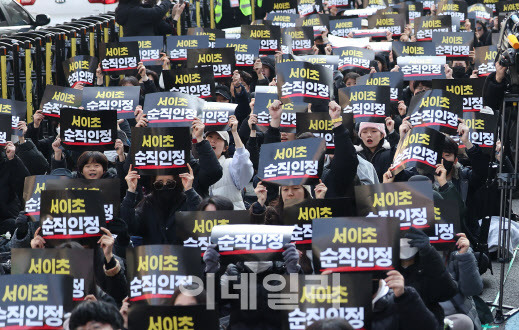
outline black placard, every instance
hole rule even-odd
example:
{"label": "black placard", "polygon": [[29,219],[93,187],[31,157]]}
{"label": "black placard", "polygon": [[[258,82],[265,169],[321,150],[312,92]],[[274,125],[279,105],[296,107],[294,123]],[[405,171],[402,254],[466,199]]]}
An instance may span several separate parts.
{"label": "black placard", "polygon": [[432,42],[410,42],[392,41],[392,49],[397,57],[404,56],[435,56],[436,54],[435,44]]}
{"label": "black placard", "polygon": [[[345,319],[353,329],[370,329],[372,321],[372,295],[370,294],[372,285],[372,274],[341,273],[342,274],[306,276],[302,275],[288,276],[282,294],[291,298],[289,302],[294,302],[288,313],[284,330],[291,330],[304,329],[315,321],[333,316]],[[279,301],[279,304],[287,304],[288,298],[283,302]]]}
{"label": "black placard", "polygon": [[128,248],[126,253],[128,267],[127,271],[129,299],[132,304],[137,303],[151,305],[171,305],[171,299],[176,288],[183,284],[185,285],[193,283],[193,276],[201,278],[201,268],[200,250],[171,245],[144,245],[134,248]]}
{"label": "black placard", "polygon": [[444,56],[402,56],[397,58],[397,63],[400,67],[400,71],[404,74],[404,80],[407,81],[445,79],[445,68],[446,60]]}
{"label": "black placard", "polygon": [[66,79],[70,87],[76,86],[76,84],[81,83],[85,85],[94,85],[96,77],[96,69],[97,71],[99,60],[95,57],[84,55],[78,55],[68,59],[63,62],[63,67]]}
{"label": "black placard", "polygon": [[358,85],[339,89],[339,102],[344,113],[353,113],[353,116],[355,123],[362,122],[375,122],[384,123],[386,118],[389,114],[389,107],[391,91],[391,88],[387,86],[377,86]]}
{"label": "black placard", "polygon": [[217,245],[217,249],[220,255],[220,262],[223,264],[235,263],[238,261],[266,261],[283,260],[282,253],[284,250],[284,246],[290,242],[293,228],[289,226],[257,225],[224,225],[213,227],[211,234],[211,242]]}
{"label": "black placard", "polygon": [[295,0],[273,0],[273,4],[272,11],[274,13],[284,13],[297,14],[297,1]]}
{"label": "black placard", "polygon": [[190,132],[188,127],[139,127],[137,128],[132,128],[130,153],[133,160],[133,168],[143,175],[172,175],[187,171],[187,164],[190,160],[191,140]]}
{"label": "black placard", "polygon": [[[492,156],[494,145],[497,139],[496,136],[497,121],[498,119],[495,115],[478,112],[463,112],[463,118],[465,123],[469,128],[469,140],[473,145],[477,145],[481,148],[482,152],[490,156]],[[459,149],[465,149],[466,147],[461,141],[459,135],[450,136],[459,144]]]}
{"label": "black placard", "polygon": [[139,54],[140,61],[146,66],[158,66],[163,64],[160,60],[161,55],[159,54],[163,51],[164,45],[164,41],[162,36],[134,36],[130,37],[120,37],[119,40],[121,42],[138,42]]}
{"label": "black placard", "polygon": [[171,62],[181,64],[185,63],[187,60],[187,49],[206,48],[210,46],[209,36],[205,35],[191,36],[167,36],[166,41],[168,57],[169,57]]}
{"label": "black placard", "polygon": [[380,86],[390,86],[390,101],[396,102],[403,99],[403,74],[400,72],[378,72],[358,77],[356,81],[357,85]]}
{"label": "black placard", "polygon": [[219,322],[217,310],[209,310],[203,305],[181,306],[160,306],[138,305],[130,308],[128,316],[128,322],[129,330],[155,329],[169,329],[170,325],[172,329],[207,330],[219,330]]}
{"label": "black placard", "polygon": [[492,10],[494,14],[497,13],[497,6],[498,2],[501,2],[498,0],[482,0],[482,3],[486,5],[485,6],[491,9],[493,9]]}
{"label": "black placard", "polygon": [[177,212],[175,222],[177,240],[182,243],[184,247],[190,247],[199,248],[203,251],[207,250],[207,246],[211,244],[211,235],[212,229],[216,226],[243,224],[250,224],[250,212],[247,210],[220,210],[216,211],[185,211]]}
{"label": "black placard", "polygon": [[368,28],[381,29],[392,32],[394,36],[400,36],[404,31],[406,23],[406,19],[405,15],[397,14],[388,14],[378,13],[373,15],[368,18]]}
{"label": "black placard", "polygon": [[295,205],[283,208],[283,225],[293,225],[292,242],[296,244],[299,250],[310,249],[312,241],[312,220],[323,218],[332,218],[355,215],[355,204],[353,198],[338,198],[334,199],[308,199]]}
{"label": "black placard", "polygon": [[60,132],[61,144],[68,150],[84,151],[91,150],[103,151],[108,150],[113,150],[115,142],[117,138],[117,116],[116,112],[111,110],[89,111],[78,109],[67,109],[61,114],[60,121]]}
{"label": "black placard", "polygon": [[100,191],[86,190],[44,190],[41,194],[41,200],[40,225],[42,228],[40,235],[45,239],[47,247],[54,247],[68,241],[77,241],[82,245],[95,246],[99,238],[103,233],[99,227],[106,227],[105,214]]}
{"label": "black placard", "polygon": [[195,27],[197,28],[188,28],[188,31],[187,35],[190,36],[208,36],[209,40],[209,47],[215,48],[215,40],[218,38],[225,38],[225,32],[221,30],[217,29],[201,28]]}
{"label": "black placard", "polygon": [[278,64],[276,68],[278,85],[278,97],[284,103],[303,103],[327,104],[333,97],[334,88],[333,81],[333,71],[326,67],[316,64],[304,62],[288,62]]}
{"label": "black placard", "polygon": [[348,19],[339,19],[330,21],[330,33],[336,36],[341,37],[347,37],[349,33],[361,29],[361,24],[362,18],[350,18]]}
{"label": "black placard", "polygon": [[495,59],[497,55],[497,45],[491,45],[487,46],[475,47],[475,52],[474,69],[478,71],[478,76],[483,77],[487,76],[491,73],[496,71],[495,64]]}
{"label": "black placard", "polygon": [[485,20],[489,21],[492,18],[493,14],[493,10],[482,3],[477,3],[468,7],[467,12],[467,16],[469,19],[473,19],[474,21],[481,20]]}
{"label": "black placard", "polygon": [[252,70],[254,63],[255,59],[258,58],[260,46],[260,41],[250,39],[246,40],[238,39],[216,39],[216,43],[215,41],[216,48],[222,48],[229,47],[234,48],[235,52],[236,64],[235,62],[236,69],[248,70]]}
{"label": "black placard", "polygon": [[[271,118],[269,112],[269,108],[274,101],[278,99],[276,87],[273,87],[276,93],[272,93],[256,92],[254,108],[256,112],[258,121],[256,125],[259,130],[265,132],[270,125]],[[296,124],[296,113],[300,111],[306,111],[308,107],[299,106],[295,106],[291,103],[282,104],[282,110],[279,130],[283,132],[295,132]]]}
{"label": "black placard", "polygon": [[260,40],[260,54],[275,54],[276,51],[281,49],[280,47],[281,31],[279,26],[255,25],[241,25],[241,39],[253,39]]}
{"label": "black placard", "polygon": [[258,177],[267,182],[282,185],[293,185],[310,184],[318,181],[319,175],[319,160],[325,151],[326,148],[324,139],[314,138],[267,144],[262,145],[258,172]]}
{"label": "black placard", "polygon": [[432,85],[433,89],[442,89],[457,95],[463,99],[463,112],[480,112],[483,108],[483,97],[482,95],[485,78],[459,78],[455,79],[436,79],[432,81]]}
{"label": "black placard", "polygon": [[300,16],[306,16],[315,13],[321,12],[322,10],[322,2],[318,0],[298,0],[297,2],[297,6],[298,12]]}
{"label": "black placard", "polygon": [[304,55],[300,56],[294,56],[296,60],[300,60],[314,64],[318,64],[328,68],[332,70],[337,70],[338,68],[339,56],[337,55]]}
{"label": "black placard", "polygon": [[4,146],[9,142],[11,141],[12,130],[11,126],[12,120],[12,115],[0,114],[0,146]]}
{"label": "black placard", "polygon": [[434,201],[435,207],[435,217],[434,226],[429,234],[430,243],[438,250],[445,250],[449,251],[453,250],[456,246],[457,239],[456,234],[461,232],[461,228],[459,214],[459,207],[457,201],[453,200],[447,200],[443,199]]}
{"label": "black placard", "polygon": [[141,90],[140,86],[115,86],[113,87],[95,87],[85,88],[83,91],[82,106],[87,110],[93,111],[104,110],[117,110],[117,117],[127,119],[134,118],[134,113],[135,109],[139,103],[140,90]]}
{"label": "black placard", "polygon": [[496,10],[500,13],[507,13],[517,11],[519,11],[519,3],[513,0],[508,0],[510,1],[499,1],[496,5]]}
{"label": "black placard", "polygon": [[190,68],[171,70],[170,69],[169,74],[163,74],[164,78],[165,88],[173,92],[178,92],[195,96],[204,99],[211,98],[215,93],[215,82],[213,70],[209,67],[201,67],[199,68]]}
{"label": "black placard", "polygon": [[299,14],[281,13],[271,12],[267,14],[266,19],[272,22],[272,25],[282,27],[280,28],[295,27],[296,25],[296,20],[299,18]]}
{"label": "black placard", "polygon": [[305,27],[312,27],[314,32],[314,37],[320,36],[323,31],[329,30],[329,16],[325,14],[313,14],[308,16],[298,18],[296,21],[296,26]]}
{"label": "black placard", "polygon": [[108,224],[110,222],[115,218],[119,217],[120,205],[120,179],[116,178],[98,179],[94,180],[88,179],[62,179],[64,178],[54,179],[46,179],[45,185],[45,189],[52,190],[90,190],[99,191],[105,213],[105,219]]}
{"label": "black placard", "polygon": [[82,302],[87,295],[95,293],[94,264],[93,250],[89,249],[71,249],[67,248],[61,249],[46,249],[16,248],[12,250],[12,265],[11,274],[48,274],[69,275],[73,277],[73,288],[72,297],[75,302]]}
{"label": "black placard", "polygon": [[208,67],[212,68],[215,79],[230,78],[234,72],[236,60],[234,52],[234,48],[230,47],[225,48],[208,48],[188,49],[187,52],[188,59],[187,60],[187,68]]}
{"label": "black placard", "polygon": [[433,36],[432,40],[435,45],[436,49],[436,56],[445,56],[448,58],[468,58],[470,50],[471,50],[474,38],[474,32],[433,32]]}
{"label": "black placard", "polygon": [[25,212],[26,217],[27,215],[32,222],[39,222],[40,216],[40,209],[41,193],[46,187],[46,182],[53,179],[66,178],[61,176],[47,175],[37,175],[35,176],[29,176],[25,178],[23,193],[23,197],[25,204],[24,212]]}
{"label": "black placard", "polygon": [[426,173],[431,174],[435,173],[436,165],[441,163],[443,148],[445,137],[443,134],[434,129],[426,127],[417,127],[410,130],[399,144],[394,157],[391,170],[393,174],[397,174],[405,168],[414,167],[421,169]]}
{"label": "black placard", "polygon": [[101,43],[99,46],[99,53],[101,66],[104,73],[110,75],[114,74],[123,75],[136,75],[138,63],[140,62],[138,42],[134,41],[130,42],[119,42]]}
{"label": "black placard", "polygon": [[[335,149],[333,129],[333,125],[330,117],[328,113],[320,112],[314,113],[296,113],[296,131],[297,135],[305,132],[309,132],[313,133],[315,137],[322,138],[326,141],[326,153],[330,154],[334,154]],[[351,131],[354,127],[353,120],[353,113],[343,113],[342,116],[344,126]]]}
{"label": "black placard", "polygon": [[79,108],[82,104],[82,100],[83,92],[80,90],[59,86],[51,85],[47,85],[40,104],[40,109],[42,109],[42,113],[46,116],[59,118],[61,108]]}
{"label": "black placard", "polygon": [[179,126],[190,127],[194,119],[201,110],[203,101],[195,96],[185,94],[176,92],[160,92],[156,93],[147,94],[145,99],[143,111],[147,115],[148,123],[148,127],[174,127]]}
{"label": "black placard", "polygon": [[0,319],[0,326],[4,329],[33,329],[36,327],[43,329],[62,329],[64,324],[65,314],[71,311],[73,307],[72,302],[72,297],[73,277],[65,275],[37,274],[20,274],[16,275],[3,275],[0,287],[0,295],[2,298],[2,305],[0,309],[3,315]]}
{"label": "black placard", "polygon": [[312,47],[314,43],[313,38],[313,29],[310,27],[295,27],[291,28],[284,28],[281,30],[282,36],[282,45],[288,45],[292,51],[294,55],[298,55],[313,54]]}
{"label": "black placard", "polygon": [[[451,16],[445,15],[441,16],[427,16],[417,17],[414,21],[414,29],[417,41],[431,41],[433,32],[452,32],[452,23]],[[424,7],[425,10],[425,4]]]}
{"label": "black placard", "polygon": [[467,12],[467,2],[463,0],[443,0],[436,4],[437,11],[438,16],[447,15],[450,17],[456,18],[463,22],[466,18]]}
{"label": "black placard", "polygon": [[203,106],[202,111],[199,115],[199,119],[201,119],[205,126],[205,132],[214,131],[221,131],[226,130],[229,121],[229,117],[234,114],[238,104],[229,103],[215,102],[205,102]]}
{"label": "black placard", "polygon": [[26,121],[27,113],[27,102],[20,101],[16,101],[9,99],[0,99],[0,114],[5,114],[11,116],[11,122],[12,134],[22,136],[24,132],[18,129],[18,123],[21,121]]}
{"label": "black placard", "polygon": [[362,75],[369,73],[371,61],[373,61],[375,57],[375,52],[372,50],[356,47],[348,46],[334,49],[334,54],[339,56],[338,69],[342,71],[348,70],[350,71],[354,71]]}
{"label": "black placard", "polygon": [[400,221],[400,230],[405,231],[412,227],[418,228],[425,230],[433,226],[434,220],[434,209],[432,183],[428,181],[413,181],[409,182],[398,182],[370,185],[361,185],[355,187],[355,195],[358,215],[370,218],[374,221],[377,221],[379,217],[388,218],[398,218]]}
{"label": "black placard", "polygon": [[422,16],[423,10],[423,3],[419,2],[407,2],[406,5],[407,5],[409,22],[412,23],[414,22],[415,18],[420,17]]}
{"label": "black placard", "polygon": [[458,126],[458,118],[462,118],[463,114],[462,103],[462,98],[455,94],[439,89],[432,89],[418,94],[412,97],[407,114],[410,114],[410,122],[413,127],[429,127],[450,135],[456,134]]}
{"label": "black placard", "polygon": [[351,217],[347,218],[315,219],[312,223],[312,248],[314,264],[317,266],[316,271],[351,272],[386,271],[395,269],[399,263],[399,249],[400,227],[399,220],[395,218],[386,218],[370,219],[366,217]]}

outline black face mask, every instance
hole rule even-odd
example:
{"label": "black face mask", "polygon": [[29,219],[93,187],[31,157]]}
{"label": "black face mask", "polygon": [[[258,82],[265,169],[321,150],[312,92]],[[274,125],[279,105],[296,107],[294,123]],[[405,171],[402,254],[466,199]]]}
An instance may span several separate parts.
{"label": "black face mask", "polygon": [[460,66],[455,66],[453,69],[453,78],[465,78],[466,76],[466,72],[464,67]]}
{"label": "black face mask", "polygon": [[326,54],[325,51],[326,44],[318,44],[316,45],[319,50],[319,54],[321,55],[325,55]]}
{"label": "black face mask", "polygon": [[454,162],[448,161],[443,158],[442,157],[443,163],[443,165],[447,171],[447,174],[449,174],[453,168],[454,166]]}

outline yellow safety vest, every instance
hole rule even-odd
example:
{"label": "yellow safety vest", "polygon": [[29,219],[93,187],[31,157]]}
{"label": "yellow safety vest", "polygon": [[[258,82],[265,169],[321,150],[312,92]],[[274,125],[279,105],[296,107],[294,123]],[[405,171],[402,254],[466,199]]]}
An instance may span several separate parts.
{"label": "yellow safety vest", "polygon": [[[240,0],[240,4],[239,6],[241,11],[244,16],[250,16],[252,13],[250,0]],[[216,0],[215,9],[214,11],[215,15],[215,23],[219,23],[222,17],[222,0]]]}
{"label": "yellow safety vest", "polygon": [[251,5],[250,0],[240,0],[240,9],[243,15],[246,16],[250,16],[252,12],[251,9]]}
{"label": "yellow safety vest", "polygon": [[257,4],[259,8],[260,7],[261,9],[262,5],[262,0],[257,0]]}

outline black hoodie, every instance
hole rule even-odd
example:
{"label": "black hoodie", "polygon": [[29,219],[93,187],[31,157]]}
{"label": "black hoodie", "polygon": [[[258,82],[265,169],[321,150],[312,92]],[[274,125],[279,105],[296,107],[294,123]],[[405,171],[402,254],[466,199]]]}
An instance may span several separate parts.
{"label": "black hoodie", "polygon": [[152,7],[146,7],[140,4],[140,2],[131,1],[128,3],[119,3],[119,4],[115,11],[116,19],[117,23],[123,26],[123,30],[124,36],[154,36],[154,29],[155,25],[160,22],[171,7],[171,2],[168,0],[163,0],[160,5]]}

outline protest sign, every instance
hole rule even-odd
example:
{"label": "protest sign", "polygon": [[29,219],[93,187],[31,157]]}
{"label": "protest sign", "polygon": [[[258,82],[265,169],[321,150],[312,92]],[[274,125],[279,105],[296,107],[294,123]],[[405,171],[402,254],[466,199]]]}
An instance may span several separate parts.
{"label": "protest sign", "polygon": [[357,204],[357,212],[359,216],[365,216],[374,221],[382,220],[377,217],[389,218],[398,218],[400,221],[400,231],[408,230],[411,226],[417,228],[424,230],[433,226],[434,220],[434,209],[432,185],[430,181],[412,181],[408,182],[397,182],[369,185],[355,186],[355,195]]}
{"label": "protest sign", "polygon": [[445,56],[450,59],[462,58],[460,59],[468,58],[474,41],[474,33],[470,32],[433,32],[432,42],[435,44],[436,52],[436,56]]}
{"label": "protest sign", "polygon": [[333,83],[333,71],[326,67],[316,64],[304,62],[285,62],[277,65],[278,93],[279,99],[284,103],[312,103],[327,104],[333,97],[334,86]]}
{"label": "protest sign", "polygon": [[299,250],[310,249],[312,241],[312,220],[320,218],[332,218],[355,215],[355,209],[354,200],[350,198],[338,198],[334,199],[307,199],[302,202],[295,205],[289,206],[283,208],[283,225],[293,225],[292,240],[296,245]]}
{"label": "protest sign", "polygon": [[93,180],[89,179],[75,179],[51,178],[46,180],[45,185],[45,189],[52,190],[90,190],[99,191],[104,210],[106,223],[109,223],[115,218],[119,217],[120,205],[120,179],[118,178],[97,179]]}
{"label": "protest sign", "polygon": [[266,17],[267,20],[272,22],[272,25],[282,27],[280,28],[295,27],[296,25],[296,21],[299,16],[298,14],[283,13],[275,12],[269,12]]}
{"label": "protest sign", "polygon": [[182,285],[193,284],[193,277],[201,277],[201,269],[200,250],[171,245],[142,245],[137,247],[127,249],[128,281],[129,300],[133,303],[152,305],[170,305],[175,289]]}
{"label": "protest sign", "polygon": [[59,118],[60,114],[60,109],[64,107],[67,108],[79,108],[82,104],[82,98],[83,92],[80,90],[59,86],[47,85],[44,92],[40,105],[43,114],[46,116]]}
{"label": "protest sign", "polygon": [[187,49],[192,49],[205,48],[210,47],[209,36],[205,35],[193,36],[195,35],[189,35],[185,36],[166,36],[166,45],[168,56],[173,64],[184,64],[187,60]]}
{"label": "protest sign", "polygon": [[203,105],[202,111],[199,115],[199,119],[201,119],[205,126],[205,131],[219,131],[226,130],[229,122],[229,117],[234,114],[238,104],[231,103],[211,102],[205,102]]}
{"label": "protest sign", "polygon": [[89,150],[95,150],[100,151],[109,150],[113,150],[115,142],[117,138],[117,116],[116,112],[111,110],[89,111],[78,109],[67,109],[61,114],[60,121],[60,134],[61,144],[68,150],[84,151]]}
{"label": "protest sign", "polygon": [[412,97],[407,113],[410,114],[410,122],[413,127],[427,127],[432,128],[444,133],[452,135],[457,132],[458,124],[458,119],[463,117],[462,98],[455,94],[439,89],[432,89],[418,94]]}
{"label": "protest sign", "polygon": [[361,85],[358,85],[339,89],[339,102],[344,113],[353,113],[353,117],[356,123],[361,122],[375,122],[384,123],[386,118],[389,114],[390,93],[391,93],[390,87],[385,86]]}
{"label": "protest sign", "polygon": [[337,70],[338,68],[339,56],[335,55],[303,55],[301,56],[294,56],[296,60],[299,60],[307,62],[314,64],[318,64],[328,68],[332,70]]}
{"label": "protest sign", "polygon": [[216,48],[234,48],[235,54],[236,64],[235,62],[236,69],[252,71],[254,64],[255,59],[258,58],[260,46],[260,41],[251,39],[244,40],[238,39],[216,39]]}
{"label": "protest sign", "polygon": [[445,72],[446,56],[402,56],[397,58],[397,63],[400,67],[400,71],[404,74],[404,81],[428,80],[439,79],[446,79]]}
{"label": "protest sign", "polygon": [[311,15],[309,14],[317,13],[322,11],[322,2],[318,0],[298,0],[297,3],[297,7],[299,15],[304,16]]}
{"label": "protest sign", "polygon": [[140,60],[138,42],[134,41],[129,42],[117,42],[101,43],[99,46],[99,51],[100,61],[102,69],[105,74],[115,74],[132,76],[137,74],[137,67]]}
{"label": "protest sign", "polygon": [[11,141],[12,130],[11,126],[12,122],[12,116],[10,115],[4,114],[0,114],[0,146],[4,146],[8,144],[7,143]]}
{"label": "protest sign", "polygon": [[220,262],[223,264],[235,263],[239,261],[268,261],[283,260],[282,253],[286,244],[290,243],[293,229],[291,226],[257,225],[226,225],[220,226],[218,225],[212,228],[211,237],[211,242],[217,245],[217,250],[220,255]]}
{"label": "protest sign", "polygon": [[22,136],[24,132],[18,129],[18,123],[21,121],[26,121],[27,113],[27,102],[16,101],[9,99],[0,99],[0,115],[11,115],[11,122],[12,134]]}
{"label": "protest sign", "polygon": [[406,23],[406,19],[405,15],[397,14],[392,14],[376,13],[378,14],[368,17],[368,28],[378,29],[382,29],[391,32],[395,36],[400,36],[404,31]]}
{"label": "protest sign", "polygon": [[177,212],[175,222],[176,234],[180,244],[181,241],[184,247],[192,247],[199,248],[204,252],[211,243],[211,235],[212,229],[216,226],[243,224],[250,224],[250,212],[247,210],[219,210],[217,211],[185,211]]}
{"label": "protest sign", "polygon": [[426,173],[431,174],[435,173],[436,165],[441,163],[443,148],[445,137],[443,134],[434,129],[426,127],[417,127],[410,130],[399,144],[394,157],[391,169],[392,173],[396,175],[405,168],[415,167],[422,170]]}
{"label": "protest sign", "polygon": [[458,78],[456,79],[434,79],[432,82],[433,89],[442,89],[459,96],[463,99],[463,112],[480,112],[483,108],[483,87],[485,82],[485,78]]}
{"label": "protest sign", "polygon": [[173,127],[180,126],[191,127],[192,122],[200,111],[203,105],[201,100],[195,96],[190,95],[177,92],[159,92],[157,93],[151,93],[146,95],[143,111],[147,116],[148,122],[148,127]]}
{"label": "protest sign", "polygon": [[489,21],[492,18],[493,14],[493,10],[482,3],[475,3],[467,8],[467,17],[476,21],[479,20],[485,20]]}
{"label": "protest sign", "polygon": [[463,0],[443,0],[436,4],[436,11],[439,16],[445,15],[450,17],[459,19],[461,21],[465,21],[467,14],[467,2]]}
{"label": "protest sign", "polygon": [[456,248],[457,239],[456,234],[462,232],[461,229],[459,207],[457,201],[443,199],[434,201],[435,207],[435,213],[434,228],[432,228],[428,236],[431,244],[438,250],[445,250],[450,251]]}
{"label": "protest sign", "polygon": [[372,285],[372,274],[341,273],[341,274],[308,276],[298,275],[288,276],[282,291],[282,297],[289,297],[281,300],[279,294],[269,294],[270,299],[278,298],[273,302],[281,305],[291,303],[286,322],[284,329],[289,330],[305,329],[314,322],[323,319],[333,317],[347,320],[352,329],[370,329],[372,314],[372,298],[370,294]]}
{"label": "protest sign", "polygon": [[319,161],[325,150],[325,143],[324,139],[314,138],[297,140],[277,143],[271,143],[262,145],[258,170],[258,177],[263,181],[280,185],[295,185],[310,184],[318,181],[319,175]]}
{"label": "protest sign", "polygon": [[138,42],[139,54],[140,61],[146,66],[158,66],[162,65],[160,58],[161,57],[160,53],[163,52],[164,46],[164,41],[162,36],[132,36],[130,37],[120,37],[119,40],[121,42]]}
{"label": "protest sign", "polygon": [[318,266],[315,270],[321,272],[328,270],[335,272],[355,272],[386,271],[398,268],[399,260],[399,247],[400,229],[399,220],[395,218],[370,219],[366,217],[341,217],[329,219],[313,219],[312,224],[312,247],[314,264]]}
{"label": "protest sign", "polygon": [[292,49],[293,54],[296,55],[313,54],[312,48],[313,44],[313,29],[310,27],[295,27],[291,28],[281,28],[282,42],[283,45],[289,45],[290,49]]}
{"label": "protest sign", "polygon": [[335,19],[330,21],[330,33],[336,36],[341,37],[347,37],[349,33],[361,29],[361,24],[362,18],[350,18],[348,19]]}
{"label": "protest sign", "polygon": [[197,28],[199,27],[194,28],[190,27],[192,28],[188,28],[187,36],[208,36],[209,40],[209,45],[210,49],[215,47],[215,42],[216,38],[225,38],[226,36],[224,31],[218,29],[202,28]]}
{"label": "protest sign", "polygon": [[14,248],[12,251],[12,265],[11,274],[48,274],[69,275],[73,277],[73,291],[72,293],[73,301],[78,302],[84,301],[85,297],[90,294],[95,294],[94,265],[93,249],[72,249],[68,248],[58,249],[42,249],[20,248]]}
{"label": "protest sign", "polygon": [[280,38],[281,40],[281,31],[279,26],[255,25],[241,25],[241,39],[251,39],[260,40],[260,48],[259,50],[260,54],[275,54],[276,51],[281,49]]}
{"label": "protest sign", "polygon": [[190,160],[191,140],[191,135],[188,127],[139,127],[137,128],[132,128],[130,154],[133,160],[133,168],[143,175],[172,175],[187,171],[187,164]]}
{"label": "protest sign", "polygon": [[313,14],[307,16],[298,18],[296,21],[296,26],[303,27],[312,27],[314,32],[314,37],[320,36],[323,31],[329,31],[329,16],[325,14]]}
{"label": "protest sign", "polygon": [[78,55],[68,59],[63,62],[63,66],[65,77],[70,87],[75,87],[79,83],[90,86],[95,84],[96,75],[96,71],[98,67],[98,58],[86,55]]}
{"label": "protest sign", "polygon": [[273,0],[272,11],[274,13],[284,13],[297,14],[297,0]]}
{"label": "protest sign", "polygon": [[82,106],[87,110],[93,111],[106,110],[117,110],[117,118],[121,119],[122,118],[127,119],[134,118],[134,112],[139,103],[139,99],[141,88],[140,86],[115,86],[111,87],[95,87],[85,88],[83,91]]}
{"label": "protest sign", "polygon": [[[473,145],[477,145],[481,148],[482,152],[492,157],[496,140],[498,120],[495,115],[478,112],[465,112],[463,115],[464,122],[469,128],[469,140]],[[459,135],[452,135],[451,138],[458,143],[460,149],[465,149],[466,147],[460,139]]]}
{"label": "protest sign", "polygon": [[54,247],[68,241],[77,241],[82,245],[95,246],[99,238],[103,233],[99,227],[106,227],[105,214],[100,191],[84,190],[64,190],[58,191],[52,190],[43,190],[41,194],[40,221],[41,230],[40,235],[45,239],[47,247]]}
{"label": "protest sign", "polygon": [[208,67],[212,68],[215,79],[228,78],[232,77],[235,67],[236,60],[235,57],[234,48],[230,47],[225,48],[207,48],[187,49],[187,68]]}
{"label": "protest sign", "polygon": [[[256,91],[256,94],[254,108],[258,121],[256,125],[257,129],[264,132],[270,127],[271,115],[270,117],[269,109],[272,103],[276,100],[278,100],[277,88],[273,86],[274,90],[274,93],[265,93]],[[306,111],[308,107],[300,106],[296,106],[292,103],[287,103],[282,105],[281,119],[279,129],[283,132],[294,132],[296,127],[296,113],[300,111]]]}
{"label": "protest sign", "polygon": [[497,55],[497,45],[491,45],[487,46],[475,47],[475,52],[474,69],[478,71],[478,76],[483,77],[487,76],[491,73],[496,71],[495,64],[495,59]]}
{"label": "protest sign", "polygon": [[208,310],[205,305],[177,306],[159,306],[138,305],[130,307],[128,315],[128,330],[157,329],[165,329],[214,330],[218,330],[219,319],[217,310]]}
{"label": "protest sign", "polygon": [[[417,41],[431,41],[433,36],[433,32],[452,32],[452,23],[451,16],[444,15],[442,16],[424,16],[415,18],[414,23],[414,29]],[[425,3],[424,8],[425,10]]]}
{"label": "protest sign", "polygon": [[435,44],[432,42],[410,42],[392,41],[392,49],[397,57],[404,56],[436,56],[436,51]]}
{"label": "protest sign", "polygon": [[338,69],[342,71],[354,71],[362,75],[369,73],[371,64],[375,57],[375,52],[372,50],[349,46],[347,47],[342,47],[334,50],[334,54],[339,55]]}
{"label": "protest sign", "polygon": [[390,101],[397,102],[403,99],[403,74],[400,72],[377,72],[362,76],[357,78],[356,83],[357,85],[378,86],[390,86]]}
{"label": "protest sign", "polygon": [[46,187],[46,182],[49,180],[63,178],[65,177],[50,175],[35,175],[33,176],[29,176],[25,178],[23,193],[23,197],[25,204],[24,212],[27,217],[33,222],[39,222],[40,216],[40,209],[41,193]]}
{"label": "protest sign", "polygon": [[172,92],[178,92],[195,96],[204,99],[213,97],[215,90],[215,82],[213,70],[209,67],[201,67],[197,68],[169,70],[163,71],[164,83],[166,89]]}
{"label": "protest sign", "polygon": [[72,299],[73,277],[65,275],[37,274],[19,274],[17,275],[3,275],[0,285],[0,296],[3,297],[0,307],[0,327],[7,329],[33,329],[37,327],[44,329],[62,329],[64,324],[65,314],[72,310]]}
{"label": "protest sign", "polygon": [[[315,113],[296,113],[296,132],[298,135],[305,132],[309,132],[313,133],[315,137],[322,138],[326,141],[326,153],[333,154],[335,150],[333,127],[329,113],[317,112]],[[353,121],[353,113],[342,114],[343,124],[347,129],[352,130],[354,126]]]}

